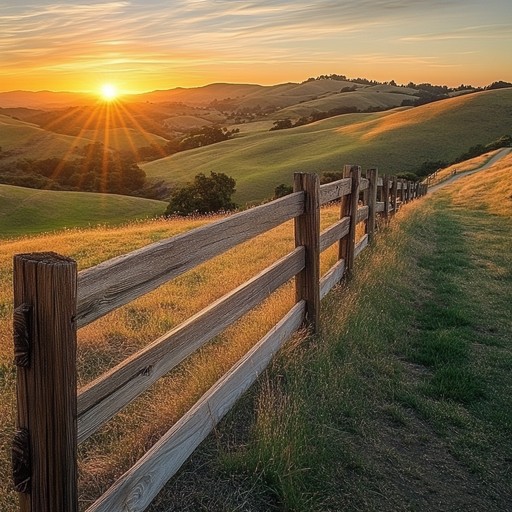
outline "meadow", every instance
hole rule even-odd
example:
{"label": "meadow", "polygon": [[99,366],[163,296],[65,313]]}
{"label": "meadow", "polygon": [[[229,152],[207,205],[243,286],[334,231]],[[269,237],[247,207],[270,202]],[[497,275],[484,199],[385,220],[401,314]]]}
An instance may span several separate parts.
{"label": "meadow", "polygon": [[[141,165],[149,178],[180,184],[191,181],[197,173],[224,172],[237,180],[237,191],[233,199],[243,205],[271,197],[275,187],[281,183],[291,183],[293,172],[312,172],[335,171],[345,163],[354,163],[366,168],[377,167],[382,174],[392,174],[413,170],[426,161],[453,160],[476,144],[486,144],[511,131],[508,113],[512,107],[512,89],[494,90],[444,100],[413,108],[404,107],[380,113],[343,115],[295,128],[270,132],[258,131],[244,131],[239,137],[220,143],[180,153]],[[261,123],[257,126],[262,130],[265,125]]]}
{"label": "meadow", "polygon": [[93,226],[101,224],[117,225],[140,219],[145,219],[162,215],[167,207],[167,202],[120,195],[80,192],[40,190],[0,184],[0,239],[4,239],[59,230]]}

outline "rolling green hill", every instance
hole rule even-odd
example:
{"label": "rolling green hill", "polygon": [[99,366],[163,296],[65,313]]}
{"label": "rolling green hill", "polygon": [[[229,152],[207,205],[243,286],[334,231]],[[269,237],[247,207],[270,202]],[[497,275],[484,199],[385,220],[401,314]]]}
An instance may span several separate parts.
{"label": "rolling green hill", "polygon": [[146,218],[162,214],[165,210],[167,203],[161,201],[109,194],[38,190],[5,185],[0,185],[0,238],[7,238],[27,234],[38,233],[66,228],[91,226],[99,224],[115,225],[133,220]]}
{"label": "rolling green hill", "polygon": [[297,104],[280,110],[273,115],[274,118],[279,119],[306,117],[315,112],[329,111],[329,110],[341,107],[356,107],[358,110],[363,111],[371,108],[388,109],[400,106],[404,100],[418,99],[408,94],[393,92],[380,92],[369,87],[349,92],[329,95],[325,97]]}
{"label": "rolling green hill", "polygon": [[25,158],[42,159],[54,157],[62,157],[73,152],[74,149],[82,147],[87,144],[91,143],[91,140],[84,138],[80,138],[46,131],[33,124],[21,121],[4,115],[0,115],[0,146],[3,152],[9,152],[9,156],[4,156],[0,161],[11,159]]}
{"label": "rolling green hill", "polygon": [[188,182],[198,173],[223,172],[237,179],[236,202],[243,203],[262,200],[271,196],[275,187],[281,183],[291,183],[293,173],[297,171],[320,172],[337,170],[347,163],[360,164],[363,168],[378,167],[381,172],[390,174],[413,169],[428,160],[452,160],[474,145],[488,143],[511,131],[510,118],[512,110],[512,89],[502,89],[461,96],[413,108],[400,108],[385,112],[370,114],[354,114],[339,116],[296,128],[270,132],[254,132],[217,144],[181,153],[142,165],[149,178],[162,179],[175,184]]}

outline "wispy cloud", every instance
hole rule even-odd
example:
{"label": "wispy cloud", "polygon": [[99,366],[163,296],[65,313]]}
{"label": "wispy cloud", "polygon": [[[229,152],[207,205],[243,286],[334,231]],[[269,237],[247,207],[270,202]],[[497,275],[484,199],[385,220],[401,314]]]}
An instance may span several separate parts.
{"label": "wispy cloud", "polygon": [[430,33],[404,37],[400,38],[401,41],[410,42],[446,41],[452,40],[475,39],[504,39],[502,38],[512,39],[512,24],[497,24],[495,25],[486,25],[465,27],[456,29],[448,32]]}
{"label": "wispy cloud", "polygon": [[[370,40],[382,52],[385,45],[438,40],[463,39],[475,37],[505,37],[510,25],[458,25],[451,31],[432,31],[427,20],[436,20],[443,13],[456,14],[479,4],[477,0],[182,0],[129,0],[57,1],[28,0],[7,6],[0,5],[0,64],[3,76],[30,75],[31,70],[38,73],[88,73],[113,71],[155,76],[159,73],[163,76],[185,69],[219,66],[219,74],[228,63],[249,68],[256,63],[292,63],[308,65],[354,60],[354,56],[368,50]],[[385,57],[406,64],[406,57],[394,48]],[[424,29],[413,35],[404,36],[412,21]],[[435,65],[427,58],[427,65]],[[487,0],[500,3],[504,0]]]}

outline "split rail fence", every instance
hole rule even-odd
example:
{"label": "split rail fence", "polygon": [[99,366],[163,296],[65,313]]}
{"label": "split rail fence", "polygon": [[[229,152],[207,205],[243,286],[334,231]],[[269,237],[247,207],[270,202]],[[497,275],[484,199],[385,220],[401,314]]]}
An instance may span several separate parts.
{"label": "split rail fence", "polygon": [[[240,360],[129,470],[89,508],[86,512],[141,511],[147,508],[158,492],[267,366],[273,355],[294,332],[306,325],[313,331],[319,329],[320,301],[336,283],[353,271],[355,258],[375,236],[377,214],[386,217],[396,211],[400,205],[426,193],[426,187],[416,183],[385,176],[379,178],[376,170],[370,170],[364,179],[358,166],[345,166],[343,179],[320,186],[317,175],[297,173],[294,177],[294,192],[290,195],[110,260],[78,273],[75,260],[52,253],[19,254],[14,257],[14,341],[17,370],[17,428],[13,444],[13,477],[21,512],[78,512],[77,446],[91,436],[117,413],[183,360],[261,302],[283,284],[295,278],[296,300],[290,311]],[[296,247],[293,251],[260,273],[107,372],[77,392],[76,357],[77,329],[86,325],[211,258],[294,218]],[[320,205],[340,199],[341,204],[340,220],[320,233]],[[319,274],[320,252],[339,242],[339,260],[322,278]],[[356,224],[366,222],[365,234],[356,244]]]}

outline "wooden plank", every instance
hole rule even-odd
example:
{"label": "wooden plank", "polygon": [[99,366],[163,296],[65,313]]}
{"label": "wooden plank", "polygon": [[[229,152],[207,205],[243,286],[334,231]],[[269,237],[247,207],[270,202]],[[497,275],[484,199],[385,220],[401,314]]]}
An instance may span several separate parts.
{"label": "wooden plank", "polygon": [[78,304],[77,321],[79,328],[150,291],[171,279],[213,257],[302,213],[304,208],[304,192],[298,192],[226,218],[216,222],[150,245],[119,257],[115,258],[79,273]]}
{"label": "wooden plank", "polygon": [[320,268],[320,239],[319,179],[316,174],[300,173],[294,173],[294,192],[304,191],[305,195],[304,204],[304,213],[295,219],[295,243],[297,247],[303,246],[305,250],[305,267],[296,277],[296,302],[306,300],[306,320],[313,333],[319,328],[320,312],[320,299],[319,290]]}
{"label": "wooden plank", "polygon": [[391,202],[393,212],[396,213],[398,206],[398,181],[396,177],[397,176],[391,177],[392,181]]}
{"label": "wooden plank", "polygon": [[355,258],[367,247],[368,243],[368,237],[369,236],[365,235],[359,241],[356,245],[354,253],[354,258]]}
{"label": "wooden plank", "polygon": [[351,188],[351,178],[344,178],[333,182],[321,185],[320,188],[320,205],[336,200],[346,195],[350,194]]}
{"label": "wooden plank", "polygon": [[336,264],[321,278],[320,283],[320,296],[322,300],[328,293],[336,284],[340,282],[343,277],[345,270],[345,264],[344,260],[338,260]]}
{"label": "wooden plank", "polygon": [[322,252],[333,244],[337,242],[349,233],[350,217],[345,217],[338,221],[330,227],[325,229],[320,235],[320,252]]}
{"label": "wooden plank", "polygon": [[356,219],[356,224],[357,224],[367,219],[369,214],[369,207],[367,206],[358,207]]}
{"label": "wooden plank", "polygon": [[366,178],[361,178],[359,190],[360,190],[360,192],[368,189],[369,187],[369,180]]}
{"label": "wooden plank", "polygon": [[115,414],[201,346],[259,303],[277,288],[292,278],[303,269],[305,262],[305,249],[300,247],[251,279],[204,309],[142,350],[127,359],[82,389],[78,397],[78,442],[83,442]]}
{"label": "wooden plank", "polygon": [[[23,320],[18,317],[15,332],[15,345],[17,349],[18,377],[17,395],[18,403],[17,427],[19,434],[16,438],[18,442],[15,453],[24,459],[23,481],[16,482],[17,490],[23,492],[20,496],[20,511],[27,512],[78,511],[76,417],[76,327],[74,319],[76,312],[77,267],[74,260],[53,253],[18,254],[14,259],[14,307],[17,312],[21,310],[31,314]],[[20,335],[27,341],[23,345],[29,350],[21,357]],[[20,453],[23,438],[30,453]],[[14,475],[19,467],[19,461],[14,459]]]}
{"label": "wooden plank", "polygon": [[369,236],[369,241],[371,242],[375,239],[376,225],[376,216],[377,192],[378,170],[375,168],[368,170],[369,181],[368,200],[368,206],[369,210],[368,212],[367,233]]}
{"label": "wooden plank", "polygon": [[384,206],[383,210],[384,218],[388,220],[389,210],[389,205],[390,203],[389,198],[390,184],[389,177],[387,176],[383,176],[383,198]]}
{"label": "wooden plank", "polygon": [[210,389],[136,464],[116,481],[112,487],[89,508],[86,512],[139,512],[145,510],[164,485],[170,479],[221,419],[233,406],[239,398],[255,381],[264,370],[285,341],[302,325],[305,313],[305,302],[301,301],[292,308],[288,314],[237,363],[220,379]]}
{"label": "wooden plank", "polygon": [[376,205],[376,212],[379,213],[383,212],[384,210],[384,202],[377,202]]}

